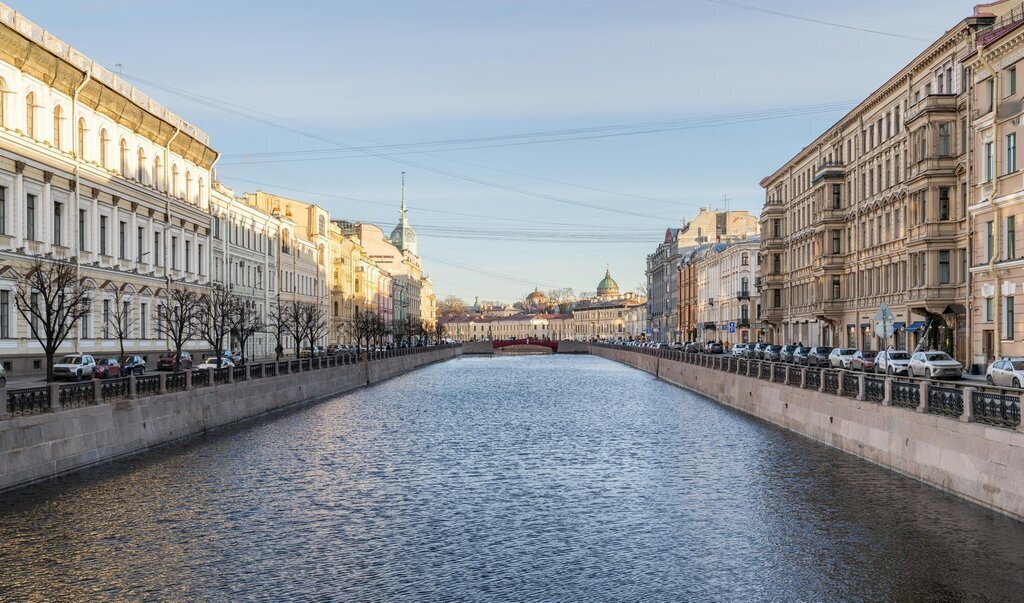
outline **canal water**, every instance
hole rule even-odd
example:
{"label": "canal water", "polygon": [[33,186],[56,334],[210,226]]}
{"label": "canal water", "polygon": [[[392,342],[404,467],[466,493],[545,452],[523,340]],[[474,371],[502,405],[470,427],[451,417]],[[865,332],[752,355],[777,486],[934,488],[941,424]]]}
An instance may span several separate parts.
{"label": "canal water", "polygon": [[327,401],[0,497],[0,600],[269,600],[400,601],[459,600],[645,601],[1020,600],[1024,592],[1024,525],[653,379],[650,375],[589,355],[457,359]]}

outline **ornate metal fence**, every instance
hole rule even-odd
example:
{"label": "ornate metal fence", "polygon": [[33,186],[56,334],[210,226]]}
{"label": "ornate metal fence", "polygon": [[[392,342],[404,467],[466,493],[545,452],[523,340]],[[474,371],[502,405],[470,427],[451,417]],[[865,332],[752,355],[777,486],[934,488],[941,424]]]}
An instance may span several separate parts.
{"label": "ornate metal fence", "polygon": [[892,384],[892,405],[905,408],[918,408],[920,400],[920,384],[917,382],[895,381],[895,379]]}
{"label": "ornate metal fence", "polygon": [[213,372],[214,374],[214,384],[226,384],[229,380],[229,376],[233,368],[223,367],[225,368],[215,368]]}
{"label": "ornate metal fence", "polygon": [[955,417],[960,417],[963,413],[963,407],[964,403],[962,390],[955,387],[939,386],[932,384],[928,390],[928,413],[933,414]]}
{"label": "ornate metal fence", "polygon": [[92,382],[75,382],[77,383],[65,384],[60,385],[59,394],[59,398],[60,404],[62,409],[78,408],[95,404],[95,392]]}
{"label": "ornate metal fence", "polygon": [[843,372],[843,396],[851,398],[857,398],[859,394],[859,376],[848,372]]}
{"label": "ornate metal fence", "polygon": [[51,407],[49,387],[33,388],[9,391],[7,395],[7,408],[9,413],[15,416],[24,416],[49,412]]}
{"label": "ornate metal fence", "polygon": [[233,375],[234,381],[244,381],[246,378],[246,371],[245,366],[236,366],[231,368]]}
{"label": "ornate metal fence", "polygon": [[124,399],[129,396],[130,391],[128,378],[119,378],[110,380],[103,381],[101,385],[101,392],[103,401],[109,401],[113,400]]}
{"label": "ornate metal fence", "polygon": [[[176,373],[171,373],[166,376],[166,388],[168,392],[180,391],[185,389],[185,372],[180,372]],[[194,378],[197,373],[193,373]]]}
{"label": "ornate metal fence", "polygon": [[791,386],[797,387],[801,387],[801,370],[799,367],[791,366],[786,366],[786,383]]}
{"label": "ornate metal fence", "polygon": [[817,369],[806,369],[806,376],[804,385],[805,389],[816,390],[820,389],[821,385],[821,372]]}
{"label": "ornate metal fence", "polygon": [[872,402],[883,402],[885,395],[885,379],[880,377],[870,376],[865,376],[865,400]]}
{"label": "ornate metal fence", "polygon": [[823,389],[825,393],[838,394],[839,388],[839,376],[835,371],[827,370],[824,373],[824,378]]}
{"label": "ornate metal fence", "polygon": [[154,395],[159,393],[159,375],[144,375],[136,378],[136,394],[139,396],[145,396]]}
{"label": "ornate metal fence", "polygon": [[1003,390],[979,389],[974,393],[972,407],[973,421],[996,426],[1015,428],[1021,424],[1021,410],[1020,395]]}
{"label": "ornate metal fence", "polygon": [[210,370],[204,369],[202,370],[196,370],[191,373],[192,385],[193,388],[203,387],[211,385],[209,371]]}

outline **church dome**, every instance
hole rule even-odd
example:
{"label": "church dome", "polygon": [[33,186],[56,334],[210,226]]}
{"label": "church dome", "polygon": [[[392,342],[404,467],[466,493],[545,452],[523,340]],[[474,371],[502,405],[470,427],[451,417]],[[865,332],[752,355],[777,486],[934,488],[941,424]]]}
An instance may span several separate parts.
{"label": "church dome", "polygon": [[600,297],[613,297],[618,296],[620,292],[617,283],[611,278],[610,269],[606,269],[606,276],[599,282],[597,289],[597,295]]}
{"label": "church dome", "polygon": [[526,299],[530,302],[534,303],[539,304],[546,302],[546,297],[543,293],[539,291],[539,288],[535,288],[535,291],[529,294]]}
{"label": "church dome", "polygon": [[415,232],[408,221],[405,197],[405,180],[403,171],[402,176],[402,194],[400,216],[400,221],[390,234],[390,243],[402,251],[409,251],[414,255],[418,255],[417,244],[417,237]]}

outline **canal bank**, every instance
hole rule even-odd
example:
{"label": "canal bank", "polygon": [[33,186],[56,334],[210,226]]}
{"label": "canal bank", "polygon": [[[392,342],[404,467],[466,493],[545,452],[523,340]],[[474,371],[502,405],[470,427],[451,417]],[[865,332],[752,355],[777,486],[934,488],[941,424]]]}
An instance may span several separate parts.
{"label": "canal bank", "polygon": [[[850,388],[853,382],[841,377],[836,382],[837,393],[822,391],[820,386],[809,388],[804,378],[792,379],[788,370],[778,380],[775,374],[748,376],[749,367],[740,373],[728,370],[732,361],[719,356],[717,366],[712,368],[670,357],[677,352],[639,351],[616,346],[592,345],[592,354],[637,368],[667,382],[703,395],[713,400],[880,465],[1024,522],[1024,432],[927,412],[927,402],[913,404],[913,408],[892,406],[891,383],[879,399],[872,401],[842,394],[844,380]],[[854,379],[860,388],[861,375]]]}
{"label": "canal bank", "polygon": [[[463,352],[458,345],[375,355],[372,360],[336,359],[289,361],[186,374],[164,375],[68,385],[53,384],[34,397],[32,413],[0,420],[0,491],[43,480],[142,451],[291,406],[315,402],[392,378],[419,368],[459,356]],[[12,393],[10,400],[21,400],[24,394]]]}

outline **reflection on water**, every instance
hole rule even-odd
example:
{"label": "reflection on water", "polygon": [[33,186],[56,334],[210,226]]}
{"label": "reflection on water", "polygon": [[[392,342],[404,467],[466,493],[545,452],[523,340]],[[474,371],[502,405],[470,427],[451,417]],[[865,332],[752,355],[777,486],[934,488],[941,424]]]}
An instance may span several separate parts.
{"label": "reflection on water", "polygon": [[626,367],[593,357],[536,356],[496,358],[461,358],[320,404],[0,497],[0,600],[160,599],[497,600],[907,600],[1018,599],[1024,585],[1024,527],[928,487],[742,415]]}

